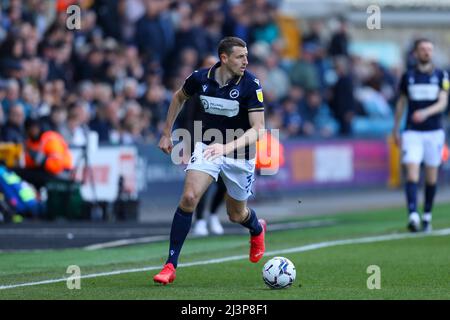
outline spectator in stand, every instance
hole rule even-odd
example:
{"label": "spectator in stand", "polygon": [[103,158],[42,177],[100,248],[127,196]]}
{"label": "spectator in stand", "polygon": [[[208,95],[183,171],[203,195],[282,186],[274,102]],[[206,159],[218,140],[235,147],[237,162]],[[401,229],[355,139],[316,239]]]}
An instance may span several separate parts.
{"label": "spectator in stand", "polygon": [[138,50],[136,46],[132,45],[128,45],[124,50],[123,54],[126,64],[126,69],[125,71],[127,76],[130,77],[137,79],[142,79],[145,75],[144,68],[140,59]]}
{"label": "spectator in stand", "polygon": [[97,14],[99,27],[100,25],[105,34],[105,37],[111,37],[120,40],[122,39],[122,33],[120,27],[124,19],[121,8],[123,6],[123,2],[120,0],[95,0],[93,6],[93,8]]}
{"label": "spectator in stand", "polygon": [[123,83],[123,88],[122,95],[124,99],[125,102],[130,102],[135,101],[138,97],[138,88],[139,84],[137,80],[134,78],[126,78]]}
{"label": "spectator in stand", "polygon": [[65,43],[61,42],[56,44],[56,55],[54,60],[49,60],[49,67],[47,80],[50,81],[59,79],[64,81],[66,85],[70,87],[72,85],[73,75],[73,71],[69,63],[72,51],[72,46]]}
{"label": "spectator in stand", "polygon": [[252,17],[248,14],[248,10],[245,5],[243,1],[234,1],[236,2],[227,3],[228,7],[227,7],[224,25],[224,36],[236,36],[242,39],[248,43],[250,43],[250,30]]}
{"label": "spectator in stand", "polygon": [[55,105],[51,107],[50,115],[41,118],[41,124],[44,131],[49,131],[49,130],[57,132],[66,138],[70,134],[68,130],[67,123],[67,109],[59,105]]}
{"label": "spectator in stand", "polygon": [[118,100],[112,100],[107,103],[103,103],[98,106],[96,110],[96,114],[94,118],[90,121],[89,125],[90,129],[98,133],[99,139],[99,143],[104,144],[117,143],[119,139],[118,135],[119,123],[119,117],[118,115],[120,106]]}
{"label": "spectator in stand", "polygon": [[84,81],[82,81],[78,86],[78,93],[80,101],[86,104],[88,108],[90,115],[92,119],[95,115],[95,102],[94,104],[95,93],[94,86],[92,82],[88,80]]}
{"label": "spectator in stand", "polygon": [[351,76],[348,63],[348,58],[341,56],[335,58],[335,68],[337,76],[337,81],[331,89],[330,107],[335,117],[339,123],[340,129],[339,133],[343,136],[349,136],[352,132],[352,121],[356,108],[356,104],[353,89],[354,89],[353,80]]}
{"label": "spectator in stand", "polygon": [[332,36],[329,46],[329,53],[331,57],[344,56],[348,57],[348,49],[349,41],[348,28],[348,24],[345,18],[339,16],[338,23],[338,28],[336,32]]}
{"label": "spectator in stand", "polygon": [[39,116],[39,109],[40,95],[39,90],[32,85],[33,84],[27,84],[23,86],[21,97],[22,97],[21,101],[23,105],[25,114],[26,117],[31,116]]}
{"label": "spectator in stand", "polygon": [[331,112],[327,104],[323,102],[322,98],[318,90],[312,91],[306,93],[306,97],[300,107],[300,114],[302,121],[302,134],[309,137],[326,138],[336,135],[338,131],[338,123],[332,116]]}
{"label": "spectator in stand", "polygon": [[24,129],[23,127],[25,118],[24,110],[23,106],[19,103],[15,103],[10,106],[7,121],[1,128],[1,141],[6,142],[14,143],[16,144],[20,144],[24,143],[25,138]]}
{"label": "spectator in stand", "polygon": [[271,5],[265,1],[257,1],[254,8],[252,8],[253,12],[253,19],[252,23],[250,43],[259,41],[264,42],[270,44],[274,43],[279,37],[280,32],[278,26],[275,21],[275,7]]}
{"label": "spectator in stand", "polygon": [[355,88],[355,98],[359,107],[352,121],[352,131],[355,136],[382,136],[388,134],[392,131],[394,123],[394,114],[392,108],[389,104],[388,99],[394,92],[386,80],[385,74],[380,65],[371,61],[366,67],[368,71],[367,77],[363,79],[363,83]]}
{"label": "spectator in stand", "polygon": [[146,10],[146,14],[137,21],[136,28],[135,41],[140,51],[149,58],[155,59],[164,65],[169,61],[166,61],[174,46],[175,40],[175,30],[169,15],[168,12],[170,1],[166,0],[160,0],[156,1],[145,1]]}
{"label": "spectator in stand", "polygon": [[67,128],[68,130],[63,132],[67,132],[70,134],[64,137],[68,144],[72,146],[82,147],[87,145],[88,133],[88,129],[87,124],[89,117],[89,113],[88,108],[86,104],[80,102],[76,102],[68,108]]}
{"label": "spectator in stand", "polygon": [[265,64],[267,67],[267,77],[264,82],[265,86],[265,94],[273,96],[271,100],[279,101],[282,97],[286,96],[290,88],[290,81],[288,76],[284,70],[280,68],[279,63],[280,58],[276,52],[272,52],[265,58]]}
{"label": "spectator in stand", "polygon": [[143,141],[142,132],[142,107],[135,101],[129,101],[124,105],[125,114],[122,120],[121,125],[121,130],[120,139],[121,143],[126,144],[135,144]]}
{"label": "spectator in stand", "polygon": [[323,45],[322,37],[323,29],[323,24],[321,20],[313,20],[309,25],[309,31],[305,34],[303,38],[303,42],[306,46],[306,44],[311,44],[317,47],[322,47]]}
{"label": "spectator in stand", "polygon": [[158,133],[162,129],[164,114],[168,108],[170,103],[167,92],[164,87],[160,84],[156,84],[149,87],[145,95],[139,101],[143,108],[147,110],[151,113],[151,125]]}
{"label": "spectator in stand", "polygon": [[314,90],[319,89],[320,85],[319,76],[314,60],[314,52],[315,48],[310,44],[304,46],[300,58],[294,63],[289,71],[289,75],[291,83],[296,86],[300,86],[306,90]]}
{"label": "spectator in stand", "polygon": [[[177,12],[179,21],[177,27],[175,38],[175,46],[178,53],[182,51],[187,48],[191,48],[195,50],[195,52],[204,54],[208,53],[207,35],[204,29],[196,25],[193,19],[193,14],[192,9],[190,5],[186,3],[180,3],[177,8]],[[180,57],[174,57],[176,61]]]}
{"label": "spectator in stand", "polygon": [[285,97],[281,102],[281,107],[283,111],[283,130],[286,137],[295,137],[301,135],[302,121],[303,121],[299,113],[297,101],[291,97]]}
{"label": "spectator in stand", "polygon": [[10,79],[6,84],[6,92],[5,97],[2,101],[3,114],[4,113],[7,117],[9,113],[9,108],[13,105],[19,102],[20,102],[20,88],[19,83],[18,81],[14,79]]}
{"label": "spectator in stand", "polygon": [[79,69],[80,79],[84,80],[99,81],[106,81],[107,65],[105,61],[105,57],[104,52],[99,48],[95,47],[88,53],[86,61],[83,62],[83,68]]}

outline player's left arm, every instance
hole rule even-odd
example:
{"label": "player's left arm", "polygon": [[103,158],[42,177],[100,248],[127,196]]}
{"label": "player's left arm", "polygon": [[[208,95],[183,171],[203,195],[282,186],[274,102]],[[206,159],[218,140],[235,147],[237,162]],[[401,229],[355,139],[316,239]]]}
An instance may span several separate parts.
{"label": "player's left arm", "polygon": [[439,94],[438,101],[428,107],[421,110],[418,110],[413,113],[413,120],[417,123],[425,121],[428,118],[434,115],[445,111],[448,101],[448,92],[443,90],[441,90]]}
{"label": "player's left arm", "polygon": [[437,102],[431,105],[426,108],[414,112],[412,117],[414,122],[419,123],[424,121],[428,118],[436,114],[441,113],[445,111],[448,103],[448,99],[449,83],[448,76],[446,72],[444,72],[442,81],[441,82],[441,89],[439,93]]}
{"label": "player's left arm", "polygon": [[262,88],[258,79],[254,79],[249,82],[249,88],[245,94],[245,103],[248,114],[250,128],[241,136],[235,140],[225,144],[212,144],[206,147],[203,154],[205,158],[211,161],[223,155],[230,154],[236,150],[241,150],[246,146],[255,144],[259,137],[263,135],[265,126],[264,113],[264,101]]}
{"label": "player's left arm", "polygon": [[258,112],[249,112],[249,123],[251,127],[241,136],[239,138],[224,145],[222,144],[213,144],[206,147],[204,151],[204,157],[209,160],[213,160],[223,155],[229,154],[238,149],[244,148],[245,146],[255,144],[258,138],[264,134],[265,122],[264,115],[264,111],[260,111]]}
{"label": "player's left arm", "polygon": [[252,145],[257,141],[259,137],[263,135],[263,130],[265,127],[264,111],[260,111],[258,112],[252,112],[248,114],[249,118],[249,123],[251,128],[246,131],[242,136],[235,140],[230,142],[225,145],[225,154],[231,153],[235,150],[243,148],[248,145]]}

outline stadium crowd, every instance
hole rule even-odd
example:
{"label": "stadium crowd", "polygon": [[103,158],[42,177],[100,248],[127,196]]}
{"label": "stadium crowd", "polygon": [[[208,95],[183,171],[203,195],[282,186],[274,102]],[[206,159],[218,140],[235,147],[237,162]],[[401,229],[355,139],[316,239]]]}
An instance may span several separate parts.
{"label": "stadium crowd", "polygon": [[[156,0],[27,1],[11,0],[0,11],[0,107],[1,140],[20,143],[24,140],[23,124],[26,117],[39,117],[45,126],[61,133],[72,146],[86,144],[86,130],[93,130],[98,133],[100,142],[114,144],[154,143],[158,140],[173,90],[181,86],[187,76],[201,65],[210,65],[216,55],[215,48],[222,37],[230,35],[239,36],[247,42],[250,54],[249,70],[258,77],[263,85],[267,110],[266,123],[269,128],[280,128],[282,137],[321,137],[365,135],[386,135],[391,131],[393,120],[393,103],[400,70],[388,70],[375,61],[367,61],[349,54],[349,24],[342,18],[334,31],[320,21],[313,21],[300,35],[301,46],[296,59],[286,58],[283,45],[290,39],[284,36],[278,22],[277,0],[188,0],[184,1]],[[74,3],[81,7],[81,30],[68,30],[66,7]],[[185,108],[176,126],[186,128],[194,110]]]}

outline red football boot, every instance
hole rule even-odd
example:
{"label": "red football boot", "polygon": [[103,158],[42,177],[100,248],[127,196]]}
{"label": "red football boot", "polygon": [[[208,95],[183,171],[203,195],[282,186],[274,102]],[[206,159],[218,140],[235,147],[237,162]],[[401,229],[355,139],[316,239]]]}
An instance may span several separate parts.
{"label": "red football boot", "polygon": [[250,249],[249,260],[254,263],[256,263],[263,257],[265,250],[265,233],[267,228],[267,224],[265,220],[261,219],[258,220],[262,227],[262,231],[259,235],[255,236],[251,236],[250,243]]}
{"label": "red football boot", "polygon": [[167,263],[159,273],[153,277],[154,282],[163,284],[165,285],[174,281],[176,277],[176,270],[172,263]]}

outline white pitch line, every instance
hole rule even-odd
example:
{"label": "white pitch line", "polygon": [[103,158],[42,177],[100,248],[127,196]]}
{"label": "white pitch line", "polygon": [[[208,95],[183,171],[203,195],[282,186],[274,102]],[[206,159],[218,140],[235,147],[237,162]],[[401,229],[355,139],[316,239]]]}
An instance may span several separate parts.
{"label": "white pitch line", "polygon": [[[123,239],[100,243],[89,245],[82,248],[89,251],[96,250],[119,247],[130,245],[150,243],[169,239],[169,236],[160,235],[158,236],[150,236],[137,238],[127,239]],[[273,224],[269,226],[269,231],[286,230],[303,227],[315,227],[324,226],[336,223],[335,220],[312,220],[314,221],[283,223]],[[202,236],[189,235],[192,238],[201,238]],[[242,229],[242,234],[248,234],[247,230]]]}
{"label": "white pitch line", "polygon": [[[265,253],[265,256],[273,256],[281,254],[290,253],[310,251],[323,248],[342,245],[368,243],[411,238],[419,238],[431,236],[443,236],[450,235],[450,228],[433,231],[429,233],[420,233],[414,234],[408,233],[394,234],[348,239],[322,242],[310,244],[298,247],[271,251]],[[83,275],[78,278],[84,279],[108,276],[123,274],[149,271],[154,270],[159,270],[162,266],[153,266],[149,267],[118,270],[114,271]],[[227,262],[239,260],[248,258],[248,255],[238,255],[227,257],[179,264],[178,267],[187,267]],[[66,282],[68,278],[59,278],[40,281],[8,285],[1,285],[0,290],[11,289],[21,287],[49,284],[62,282]],[[75,277],[70,279],[73,280],[77,278]]]}
{"label": "white pitch line", "polygon": [[102,243],[85,246],[84,249],[89,251],[109,248],[113,248],[123,246],[134,244],[141,244],[165,240],[169,239],[169,236],[161,235],[159,236],[151,236],[132,239],[124,239],[118,240]]}

